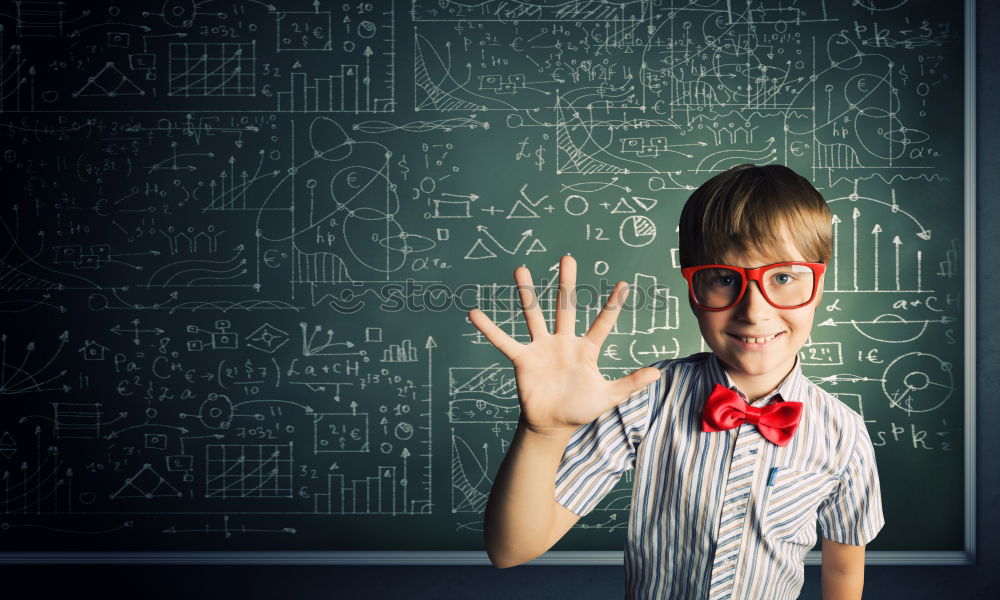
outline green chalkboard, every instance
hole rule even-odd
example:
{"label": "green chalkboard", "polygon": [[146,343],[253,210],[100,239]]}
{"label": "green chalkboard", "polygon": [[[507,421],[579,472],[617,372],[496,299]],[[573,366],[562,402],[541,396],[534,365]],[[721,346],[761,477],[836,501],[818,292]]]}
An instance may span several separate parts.
{"label": "green chalkboard", "polygon": [[[527,340],[510,273],[520,263],[531,267],[549,320],[557,258],[569,252],[579,261],[580,331],[592,320],[614,282],[626,280],[635,292],[603,350],[599,365],[608,376],[704,350],[677,266],[677,218],[692,189],[736,163],[786,164],[813,181],[834,212],[834,251],[816,324],[800,358],[806,375],[863,415],[877,450],[887,522],[869,555],[904,562],[962,560],[971,543],[971,341],[970,126],[965,59],[971,36],[960,2],[611,0],[548,2],[234,2],[213,6],[178,0],[126,4],[96,1],[40,8],[21,2],[0,29],[0,173],[6,189],[0,229],[0,544],[5,560],[35,552],[299,551],[351,557],[367,551],[482,556],[482,514],[493,477],[510,441],[519,410],[512,368],[464,318],[477,305],[516,339]],[[556,547],[556,551],[621,551],[631,484],[628,477]]]}

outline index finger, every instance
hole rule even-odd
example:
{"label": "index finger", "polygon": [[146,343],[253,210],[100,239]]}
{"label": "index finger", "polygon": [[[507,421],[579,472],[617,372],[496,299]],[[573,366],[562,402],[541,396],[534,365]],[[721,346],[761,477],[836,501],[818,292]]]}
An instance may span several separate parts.
{"label": "index finger", "polygon": [[479,309],[472,309],[466,314],[469,320],[491,344],[504,354],[508,359],[512,360],[520,353],[524,346],[498,327],[492,320]]}

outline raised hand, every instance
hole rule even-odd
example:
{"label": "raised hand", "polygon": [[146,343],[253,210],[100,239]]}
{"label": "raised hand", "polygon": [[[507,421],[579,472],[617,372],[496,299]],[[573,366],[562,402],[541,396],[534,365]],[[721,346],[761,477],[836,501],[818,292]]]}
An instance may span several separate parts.
{"label": "raised hand", "polygon": [[476,328],[513,363],[521,409],[521,419],[525,426],[538,433],[558,432],[576,428],[593,420],[623,400],[632,392],[656,380],[660,374],[657,368],[642,368],[614,381],[604,379],[597,366],[600,349],[617,319],[629,290],[624,282],[617,283],[604,306],[584,336],[577,336],[575,332],[576,310],[576,261],[567,255],[560,260],[558,296],[556,305],[554,333],[549,333],[534,288],[529,270],[522,265],[513,272],[531,341],[527,344],[519,343],[503,331],[478,308],[469,312],[468,317]]}

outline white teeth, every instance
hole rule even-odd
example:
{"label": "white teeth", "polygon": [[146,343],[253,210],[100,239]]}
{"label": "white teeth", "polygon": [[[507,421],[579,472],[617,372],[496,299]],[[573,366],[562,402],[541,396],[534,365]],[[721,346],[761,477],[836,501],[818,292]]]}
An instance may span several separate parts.
{"label": "white teeth", "polygon": [[745,343],[752,344],[761,344],[769,341],[778,335],[778,333],[765,337],[754,337],[734,336],[736,337]]}

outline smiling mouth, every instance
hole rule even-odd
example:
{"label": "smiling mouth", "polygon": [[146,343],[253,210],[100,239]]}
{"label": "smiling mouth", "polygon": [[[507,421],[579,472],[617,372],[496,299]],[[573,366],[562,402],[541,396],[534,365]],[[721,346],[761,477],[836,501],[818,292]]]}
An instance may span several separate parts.
{"label": "smiling mouth", "polygon": [[753,337],[741,336],[730,333],[726,334],[744,343],[753,345],[756,344],[763,345],[785,332],[777,332],[777,333],[762,337]]}

